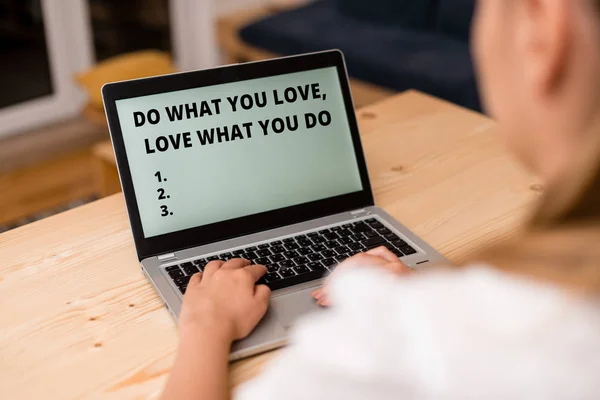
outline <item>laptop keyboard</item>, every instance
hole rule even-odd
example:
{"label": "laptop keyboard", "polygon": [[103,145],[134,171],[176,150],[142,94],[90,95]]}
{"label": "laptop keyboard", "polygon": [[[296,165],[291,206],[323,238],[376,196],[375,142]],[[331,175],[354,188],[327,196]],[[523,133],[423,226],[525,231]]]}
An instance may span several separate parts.
{"label": "laptop keyboard", "polygon": [[346,224],[301,235],[241,249],[166,267],[166,271],[183,295],[186,291],[188,283],[192,275],[203,271],[207,263],[214,260],[226,261],[235,258],[242,258],[267,267],[268,273],[257,283],[267,285],[274,291],[321,278],[328,274],[341,262],[354,255],[383,245],[400,258],[417,253],[417,251],[376,219],[370,219]]}

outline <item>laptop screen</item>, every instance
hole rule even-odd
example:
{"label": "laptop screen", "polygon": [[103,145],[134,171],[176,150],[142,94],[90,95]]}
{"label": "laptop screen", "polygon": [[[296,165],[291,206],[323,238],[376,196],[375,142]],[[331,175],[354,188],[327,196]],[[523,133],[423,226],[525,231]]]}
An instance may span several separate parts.
{"label": "laptop screen", "polygon": [[263,78],[118,100],[116,104],[144,237],[148,238],[183,230],[361,191],[363,187],[338,73],[335,67],[324,68]]}

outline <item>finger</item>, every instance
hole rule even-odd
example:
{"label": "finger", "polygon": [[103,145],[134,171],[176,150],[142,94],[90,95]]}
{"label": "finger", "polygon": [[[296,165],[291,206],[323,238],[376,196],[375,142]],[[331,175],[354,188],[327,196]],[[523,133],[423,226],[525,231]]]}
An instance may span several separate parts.
{"label": "finger", "polygon": [[215,272],[219,270],[225,262],[220,260],[216,260],[208,263],[204,269],[204,276],[212,276]]}
{"label": "finger", "polygon": [[232,259],[226,262],[222,267],[222,268],[227,269],[237,269],[245,267],[251,264],[252,263],[248,260],[242,259],[237,258],[239,259]]}
{"label": "finger", "polygon": [[267,273],[267,269],[265,266],[261,265],[250,265],[245,267],[245,268],[251,275],[254,281],[255,283]]}
{"label": "finger", "polygon": [[358,267],[373,266],[377,266],[385,264],[389,262],[380,256],[367,253],[360,253],[348,259],[347,259],[340,264],[340,267],[344,268],[349,267]]}
{"label": "finger", "polygon": [[271,290],[268,286],[264,285],[257,285],[255,289],[255,299],[258,301],[262,304],[268,305],[270,301],[271,295]]}
{"label": "finger", "polygon": [[398,257],[390,251],[387,247],[383,246],[370,250],[368,252],[367,250],[366,254],[375,256],[380,257],[384,259],[389,262],[396,262],[398,261]]}
{"label": "finger", "polygon": [[320,288],[318,289],[317,289],[312,292],[311,293],[311,297],[315,298],[316,299],[320,299],[318,298],[322,296],[322,289]]}
{"label": "finger", "polygon": [[270,303],[271,289],[265,285],[257,285],[255,290],[255,294],[254,299],[256,303],[252,310],[253,318],[256,324],[263,318],[267,311]]}
{"label": "finger", "polygon": [[403,263],[399,261],[394,261],[396,262],[390,263],[388,268],[394,273],[398,275],[402,275],[410,273],[414,271],[411,269]]}
{"label": "finger", "polygon": [[189,285],[197,284],[201,282],[202,278],[202,271],[191,276],[190,280],[188,284]]}
{"label": "finger", "polygon": [[322,307],[329,307],[330,303],[329,299],[326,297],[323,298],[317,302],[318,305]]}

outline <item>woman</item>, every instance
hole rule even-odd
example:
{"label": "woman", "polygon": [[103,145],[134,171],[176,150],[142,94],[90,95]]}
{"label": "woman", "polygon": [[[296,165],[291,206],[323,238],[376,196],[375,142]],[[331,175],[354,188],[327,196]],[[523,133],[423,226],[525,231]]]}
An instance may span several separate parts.
{"label": "woman", "polygon": [[[596,398],[600,393],[600,255],[600,0],[479,0],[475,19],[474,48],[484,103],[502,127],[504,140],[517,157],[546,181],[547,191],[527,227],[510,241],[471,257],[471,263],[460,268],[432,269],[426,272],[398,278],[407,269],[382,248],[344,262],[328,287],[314,294],[322,305],[334,304],[328,311],[302,322],[293,335],[292,345],[254,381],[239,390],[240,400],[284,399],[509,398]],[[261,266],[248,266],[243,260],[209,264],[203,276],[195,276],[188,286],[180,321],[181,337],[180,351],[163,396],[169,399],[227,399],[227,355],[232,341],[247,336],[262,317],[268,305],[269,289],[254,284],[266,270]]]}

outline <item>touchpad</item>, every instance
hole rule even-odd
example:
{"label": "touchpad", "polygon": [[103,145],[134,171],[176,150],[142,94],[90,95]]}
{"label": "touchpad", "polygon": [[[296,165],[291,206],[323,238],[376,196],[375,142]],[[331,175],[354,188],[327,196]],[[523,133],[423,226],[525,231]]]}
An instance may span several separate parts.
{"label": "touchpad", "polygon": [[316,303],[316,302],[310,295],[311,292],[315,290],[315,287],[282,296],[271,299],[271,308],[277,320],[281,324],[287,329],[294,325],[299,318],[309,313],[319,311],[320,307]]}

